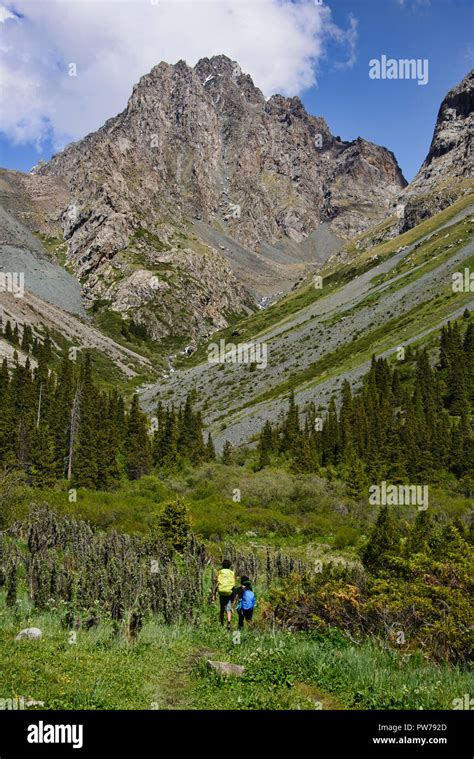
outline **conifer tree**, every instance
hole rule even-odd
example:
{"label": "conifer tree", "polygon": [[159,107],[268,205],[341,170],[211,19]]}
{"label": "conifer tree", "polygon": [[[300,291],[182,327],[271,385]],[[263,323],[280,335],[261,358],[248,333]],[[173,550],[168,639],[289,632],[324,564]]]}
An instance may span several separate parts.
{"label": "conifer tree", "polygon": [[433,522],[430,514],[428,510],[417,511],[417,515],[410,531],[405,547],[406,553],[409,555],[415,553],[429,553],[428,545],[432,537],[434,528]]}
{"label": "conifer tree", "polygon": [[134,394],[128,418],[126,445],[126,467],[128,475],[130,479],[138,479],[151,471],[152,463],[150,444],[148,436],[147,421],[145,414],[140,409],[137,394]]}
{"label": "conifer tree", "polygon": [[157,440],[156,453],[159,466],[166,469],[173,468],[176,464],[178,460],[178,430],[177,417],[174,408],[172,407],[166,412],[163,432]]}
{"label": "conifer tree", "polygon": [[33,429],[31,433],[31,441],[29,451],[29,475],[31,484],[39,488],[53,486],[55,479],[55,453],[54,440],[47,427],[43,424]]}
{"label": "conifer tree", "polygon": [[183,457],[187,458],[192,461],[196,442],[196,420],[193,412],[191,394],[188,394],[185,403],[184,408],[180,410],[178,424],[179,428],[178,449]]}
{"label": "conifer tree", "polygon": [[178,497],[174,501],[166,504],[158,520],[160,533],[164,540],[171,544],[176,551],[182,552],[187,545],[191,529],[191,521],[189,511],[186,505],[182,499]]}
{"label": "conifer tree", "polygon": [[11,323],[8,319],[5,326],[5,330],[4,334],[5,338],[9,343],[13,343],[13,333]]}
{"label": "conifer tree", "polygon": [[345,480],[347,484],[347,492],[350,497],[357,500],[367,493],[367,480],[363,464],[359,457],[356,454],[354,448],[351,443],[346,447],[345,454]]}
{"label": "conifer tree", "polygon": [[273,447],[273,431],[271,423],[267,419],[260,434],[258,449],[258,470],[262,469],[270,464],[270,457]]}
{"label": "conifer tree", "polygon": [[214,461],[216,457],[215,449],[211,434],[212,433],[208,433],[208,437],[206,447],[206,461]]}
{"label": "conifer tree", "polygon": [[295,402],[294,392],[291,392],[289,399],[289,405],[283,426],[281,442],[281,448],[282,452],[289,451],[289,452],[294,451],[298,447],[300,434],[299,415],[298,407]]}
{"label": "conifer tree", "polygon": [[339,429],[336,405],[333,396],[330,401],[326,418],[324,421],[321,440],[322,448],[323,465],[336,464],[339,453]]}
{"label": "conifer tree", "polygon": [[466,375],[466,362],[464,353],[459,349],[452,358],[450,363],[449,372],[447,380],[448,388],[448,403],[451,414],[460,416],[467,412],[469,407],[468,394],[468,383]]}
{"label": "conifer tree", "polygon": [[80,390],[79,421],[76,450],[74,454],[73,471],[73,485],[94,489],[98,483],[97,451],[99,418],[97,400],[97,393],[93,381],[90,355],[86,354],[84,365],[81,368],[81,374],[79,382]]}
{"label": "conifer tree", "polygon": [[30,326],[25,324],[23,329],[23,333],[21,343],[21,347],[24,352],[28,353],[32,345],[33,340],[32,335],[32,330]]}
{"label": "conifer tree", "polygon": [[466,381],[466,389],[471,405],[474,404],[474,323],[470,322],[468,326],[464,337],[463,346],[465,359]]}
{"label": "conifer tree", "polygon": [[293,448],[292,452],[293,456],[292,461],[292,467],[293,471],[300,473],[312,471],[315,467],[312,455],[312,451],[309,442],[308,436],[301,432],[293,443]]}
{"label": "conifer tree", "polygon": [[113,398],[105,395],[101,395],[98,400],[98,405],[101,422],[98,429],[97,436],[97,488],[101,490],[110,490],[117,486],[120,476],[120,471],[118,461],[118,456],[120,449],[120,443],[118,430],[114,413],[115,410]]}
{"label": "conifer tree", "polygon": [[392,553],[399,554],[399,539],[395,527],[392,514],[389,510],[387,506],[381,506],[374,526],[373,527],[368,541],[362,552],[362,560],[365,567],[375,573],[387,567],[387,556]]}
{"label": "conifer tree", "polygon": [[341,453],[352,444],[354,424],[353,403],[352,392],[350,383],[345,379],[342,388],[342,400],[339,418],[340,441]]}
{"label": "conifer tree", "polygon": [[223,447],[222,456],[222,463],[225,465],[230,465],[232,462],[233,449],[231,443],[227,440],[226,440]]}
{"label": "conifer tree", "polygon": [[[71,413],[71,408],[74,389],[73,384],[73,366],[68,357],[64,355],[57,377],[48,379],[50,400],[45,406],[41,403],[50,428],[54,443],[54,464],[55,476],[60,479],[66,476],[69,447],[69,429]],[[44,357],[39,353],[38,360],[40,365],[44,364]],[[41,387],[44,379],[39,377]]]}
{"label": "conifer tree", "polygon": [[203,430],[203,425],[201,412],[197,411],[194,416],[194,439],[192,451],[192,462],[196,465],[206,460],[206,447],[204,443]]}
{"label": "conifer tree", "polygon": [[16,463],[15,442],[15,416],[11,385],[7,363],[6,359],[4,359],[0,373],[0,463],[5,467],[10,464]]}

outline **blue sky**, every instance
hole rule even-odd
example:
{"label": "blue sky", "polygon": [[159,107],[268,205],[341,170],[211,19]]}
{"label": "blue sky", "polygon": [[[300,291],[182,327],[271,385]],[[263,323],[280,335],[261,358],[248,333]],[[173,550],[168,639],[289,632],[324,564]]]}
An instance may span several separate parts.
{"label": "blue sky", "polygon": [[[438,108],[447,91],[474,66],[473,22],[474,3],[470,0],[335,0],[316,7],[313,0],[158,0],[135,0],[131,2],[115,0],[0,0],[0,166],[27,171],[41,158],[45,159],[72,140],[78,139],[124,108],[134,83],[161,59],[173,63],[183,57],[192,65],[201,57],[222,52],[239,61],[265,94],[299,95],[310,112],[325,117],[333,133],[348,141],[360,136],[393,150],[407,179],[413,178],[428,151]],[[425,87],[412,80],[375,80],[368,78],[369,59],[381,57],[429,59],[429,82]],[[77,77],[68,76],[71,61],[77,66]]]}
{"label": "blue sky", "polygon": [[[413,179],[428,151],[439,107],[448,90],[463,78],[474,65],[474,3],[470,0],[434,0],[429,4],[420,4],[407,1],[404,5],[392,0],[360,0],[355,4],[346,0],[337,0],[331,6],[335,22],[340,24],[351,11],[358,19],[357,61],[353,67],[343,70],[334,69],[329,62],[322,63],[318,87],[302,94],[302,100],[309,111],[325,117],[333,133],[349,140],[360,136],[393,150],[407,179]],[[369,59],[378,58],[383,54],[395,58],[427,58],[429,62],[429,82],[425,87],[413,81],[391,80],[370,80],[367,75]]]}

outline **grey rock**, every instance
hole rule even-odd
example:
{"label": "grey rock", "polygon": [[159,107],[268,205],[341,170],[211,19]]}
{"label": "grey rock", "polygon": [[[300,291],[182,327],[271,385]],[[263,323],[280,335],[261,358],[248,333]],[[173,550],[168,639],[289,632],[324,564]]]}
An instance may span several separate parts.
{"label": "grey rock", "polygon": [[24,639],[28,639],[39,640],[42,636],[42,632],[39,628],[35,627],[29,627],[31,628],[26,628],[20,631],[15,638],[16,641]]}
{"label": "grey rock", "polygon": [[217,662],[210,660],[207,661],[209,669],[213,670],[223,675],[228,676],[243,676],[245,669],[242,665],[224,662]]}
{"label": "grey rock", "polygon": [[474,176],[474,68],[463,80],[449,91],[440,107],[429,152],[418,173],[413,180],[401,194],[397,202],[404,205],[399,227],[400,232],[407,231],[452,204],[466,189],[461,181]]}

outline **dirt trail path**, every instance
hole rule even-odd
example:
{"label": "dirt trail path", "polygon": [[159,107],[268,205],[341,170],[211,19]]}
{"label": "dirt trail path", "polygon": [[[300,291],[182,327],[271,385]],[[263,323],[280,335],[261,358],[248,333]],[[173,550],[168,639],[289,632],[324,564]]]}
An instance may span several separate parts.
{"label": "dirt trail path", "polygon": [[188,653],[178,664],[175,668],[168,672],[159,684],[158,689],[159,693],[157,698],[158,708],[166,710],[179,710],[189,708],[189,698],[192,685],[191,680],[191,673],[201,658],[208,658],[214,655],[215,652],[205,648],[197,648],[192,653]]}
{"label": "dirt trail path", "polygon": [[[187,652],[171,669],[163,673],[163,678],[158,684],[155,705],[159,710],[183,710],[196,708],[193,696],[193,672],[201,659],[218,658],[224,660],[228,658],[223,652],[219,652],[203,647],[197,647],[191,653]],[[346,710],[347,708],[331,695],[320,690],[315,685],[305,682],[295,682],[294,689],[295,701],[303,698],[305,702],[314,703],[314,710]],[[243,688],[252,688],[252,683],[242,683]],[[295,709],[301,709],[297,705]]]}

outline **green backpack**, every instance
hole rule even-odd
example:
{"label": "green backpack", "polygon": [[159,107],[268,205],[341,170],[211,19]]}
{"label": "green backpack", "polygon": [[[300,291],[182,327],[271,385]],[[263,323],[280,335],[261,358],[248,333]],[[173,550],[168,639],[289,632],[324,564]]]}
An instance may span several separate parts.
{"label": "green backpack", "polygon": [[229,569],[221,569],[218,573],[217,577],[218,585],[218,590],[220,594],[225,595],[231,595],[233,590],[235,586],[235,574],[233,570]]}

